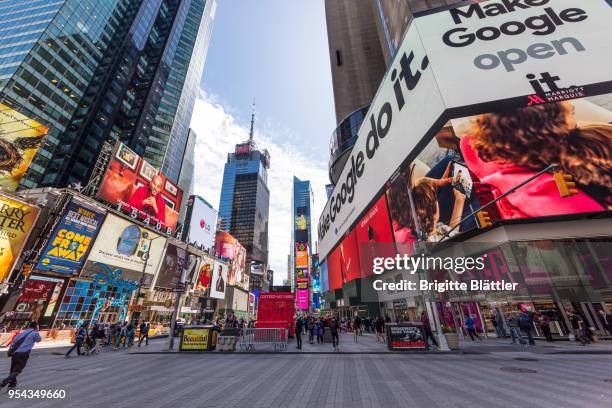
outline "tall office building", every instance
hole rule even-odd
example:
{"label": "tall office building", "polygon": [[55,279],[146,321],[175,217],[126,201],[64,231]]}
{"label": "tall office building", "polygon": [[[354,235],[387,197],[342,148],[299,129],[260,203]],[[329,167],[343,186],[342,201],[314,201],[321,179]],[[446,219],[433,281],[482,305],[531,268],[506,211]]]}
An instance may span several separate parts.
{"label": "tall office building", "polygon": [[21,187],[62,186],[75,182],[86,183],[104,141],[121,141],[165,173],[173,182],[177,183],[188,136],[188,127],[210,37],[216,5],[215,0],[65,0],[48,1],[34,0],[7,0],[0,3],[0,102],[49,127],[49,131],[21,182]]}
{"label": "tall office building", "polygon": [[337,126],[331,135],[330,146],[329,177],[331,182],[335,185],[357,137],[357,133],[372,100],[403,36],[412,19],[412,14],[452,4],[456,4],[459,0],[325,0],[325,7],[331,70]]}
{"label": "tall office building", "polygon": [[190,128],[185,146],[178,180],[178,184],[183,191],[182,201],[180,208],[179,220],[183,222],[186,210],[186,203],[190,196],[194,194],[194,183],[195,161],[195,153],[197,134]]}
{"label": "tall office building", "polygon": [[308,310],[311,304],[310,281],[312,244],[311,223],[311,214],[313,203],[313,194],[310,181],[306,180],[301,180],[294,176],[293,181],[292,208],[292,245],[290,266],[291,264],[290,276],[292,287],[296,288],[296,307],[301,310]]}
{"label": "tall office building", "polygon": [[221,228],[231,233],[247,250],[247,265],[251,262],[259,263],[268,266],[268,236],[269,202],[270,194],[267,184],[267,171],[270,165],[270,157],[267,150],[258,148],[253,138],[254,114],[253,112],[249,139],[243,143],[237,144],[233,153],[229,153],[227,161],[225,165],[219,207],[219,216],[222,220]]}

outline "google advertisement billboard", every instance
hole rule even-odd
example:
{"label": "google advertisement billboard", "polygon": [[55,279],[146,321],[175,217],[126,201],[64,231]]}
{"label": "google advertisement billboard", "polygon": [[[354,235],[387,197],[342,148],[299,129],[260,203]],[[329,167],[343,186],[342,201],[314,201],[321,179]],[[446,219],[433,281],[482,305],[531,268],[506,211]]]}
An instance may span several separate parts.
{"label": "google advertisement billboard", "polygon": [[[481,225],[479,220],[468,215],[497,199],[487,210],[492,221],[501,223],[582,217],[609,211],[612,207],[609,165],[612,136],[612,43],[601,39],[612,38],[612,8],[606,0],[535,0],[521,2],[522,7],[505,7],[506,2],[481,2],[416,17],[409,28],[367,114],[350,157],[319,221],[318,234],[321,259],[327,259],[330,289],[352,277],[347,260],[354,249],[352,236],[368,213],[385,198],[392,235],[374,237],[373,242],[394,241],[398,252],[408,251],[416,240],[437,243],[473,230]],[[576,191],[562,198],[554,170],[571,176],[576,183]],[[501,196],[537,174],[535,179],[508,196]]]}

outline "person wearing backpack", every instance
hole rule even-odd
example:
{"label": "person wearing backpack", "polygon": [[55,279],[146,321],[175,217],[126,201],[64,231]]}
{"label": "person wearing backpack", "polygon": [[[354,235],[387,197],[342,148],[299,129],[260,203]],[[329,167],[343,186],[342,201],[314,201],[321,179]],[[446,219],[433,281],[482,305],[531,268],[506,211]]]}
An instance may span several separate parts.
{"label": "person wearing backpack", "polygon": [[11,365],[9,374],[0,384],[0,390],[7,385],[9,389],[14,389],[17,384],[17,376],[22,372],[26,365],[31,351],[35,343],[42,340],[38,330],[38,325],[36,321],[29,322],[29,328],[16,335],[8,351],[8,354],[11,358]]}

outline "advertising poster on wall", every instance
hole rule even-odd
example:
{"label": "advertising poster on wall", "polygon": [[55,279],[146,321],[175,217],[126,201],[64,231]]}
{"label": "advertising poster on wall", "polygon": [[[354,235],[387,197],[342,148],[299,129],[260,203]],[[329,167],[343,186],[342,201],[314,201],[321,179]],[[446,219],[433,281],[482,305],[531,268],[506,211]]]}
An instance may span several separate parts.
{"label": "advertising poster on wall", "polygon": [[43,139],[48,131],[48,127],[18,112],[4,104],[0,103],[0,186],[7,191],[15,191],[19,185],[21,179],[25,174],[33,159]]}
{"label": "advertising poster on wall", "polygon": [[307,269],[309,266],[309,260],[308,243],[300,243],[296,243],[295,260],[295,268],[303,268]]}
{"label": "advertising poster on wall", "polygon": [[206,200],[198,196],[193,195],[189,197],[187,213],[187,219],[186,223],[188,227],[187,235],[189,243],[206,250],[212,248],[215,243],[215,237],[218,213]]}
{"label": "advertising poster on wall", "polygon": [[160,265],[157,278],[155,282],[155,287],[158,288],[173,289],[178,287],[183,269],[183,264],[185,256],[185,249],[176,246],[172,244],[168,244]]}
{"label": "advertising poster on wall", "polygon": [[99,264],[104,264],[113,269],[121,269],[123,279],[138,281],[143,277],[143,285],[149,286],[162,258],[166,241],[165,237],[152,232],[115,215],[108,213],[91,250],[81,276],[90,276],[98,272],[106,272]]}
{"label": "advertising poster on wall", "polygon": [[246,286],[248,289],[248,276],[245,271],[246,255],[246,250],[238,241],[234,239],[234,250],[233,248],[234,257],[232,263],[231,261],[227,284],[233,286],[235,285],[244,288],[246,282]]}
{"label": "advertising poster on wall", "polygon": [[201,260],[200,256],[190,253],[189,253],[185,267],[184,276],[186,283],[190,283],[195,285],[199,275]]}
{"label": "advertising poster on wall", "polygon": [[330,286],[328,270],[328,261],[324,261],[319,263],[320,267],[321,287],[321,292],[326,292],[330,290]]}
{"label": "advertising poster on wall", "polygon": [[229,232],[225,231],[217,231],[215,241],[215,255],[220,258],[226,261],[233,260],[235,255],[234,256],[235,244],[235,239]]}
{"label": "advertising poster on wall", "polygon": [[212,278],[210,285],[210,298],[223,299],[225,298],[226,285],[228,271],[228,267],[226,264],[216,261],[215,261],[213,265],[213,269]]}
{"label": "advertising poster on wall", "polygon": [[0,193],[0,284],[8,278],[20,255],[39,214],[39,208],[35,206]]}
{"label": "advertising poster on wall", "polygon": [[212,259],[206,257],[201,260],[199,269],[199,273],[196,284],[194,288],[195,291],[200,292],[205,296],[208,296],[213,278],[213,274],[214,262]]}
{"label": "advertising poster on wall", "polygon": [[175,232],[178,220],[179,209],[183,193],[181,189],[174,184],[163,174],[123,144],[119,143],[114,150],[108,169],[105,174],[98,192],[98,198],[118,207],[122,211],[156,229],[170,234]]}
{"label": "advertising poster on wall", "polygon": [[41,253],[40,258],[36,268],[42,271],[48,271],[70,275],[78,272],[82,268],[104,218],[104,213],[73,200],[68,205],[58,224],[55,228],[47,244]]}
{"label": "advertising poster on wall", "polygon": [[399,324],[386,324],[387,334],[387,342],[389,350],[423,349],[423,350],[427,347],[421,327],[405,323]]}

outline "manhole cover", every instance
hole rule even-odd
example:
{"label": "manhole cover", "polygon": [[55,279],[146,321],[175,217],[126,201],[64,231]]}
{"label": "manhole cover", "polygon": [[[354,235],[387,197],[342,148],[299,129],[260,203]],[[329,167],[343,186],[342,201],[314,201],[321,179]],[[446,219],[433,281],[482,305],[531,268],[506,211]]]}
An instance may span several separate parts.
{"label": "manhole cover", "polygon": [[532,362],[539,361],[538,359],[525,357],[517,357],[513,359],[519,361],[523,361]]}
{"label": "manhole cover", "polygon": [[604,382],[608,383],[612,383],[612,378],[608,379],[604,379]]}
{"label": "manhole cover", "polygon": [[529,369],[525,368],[511,367],[501,367],[500,370],[508,372],[519,373],[537,373],[537,370]]}

